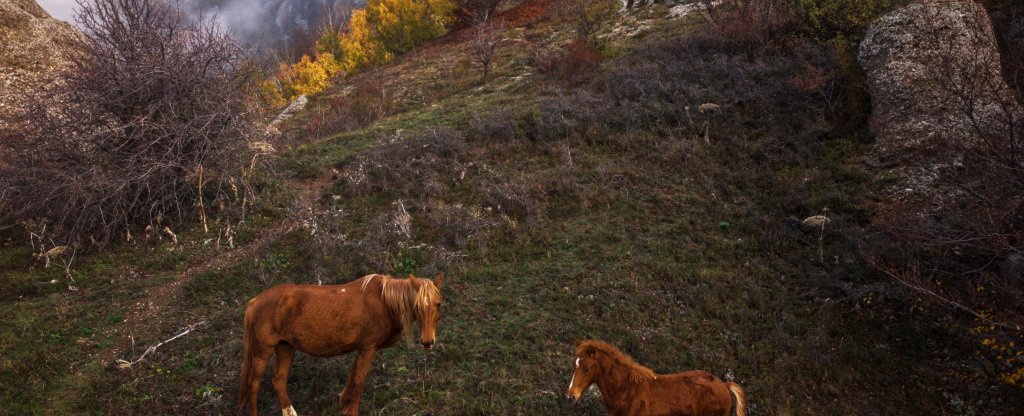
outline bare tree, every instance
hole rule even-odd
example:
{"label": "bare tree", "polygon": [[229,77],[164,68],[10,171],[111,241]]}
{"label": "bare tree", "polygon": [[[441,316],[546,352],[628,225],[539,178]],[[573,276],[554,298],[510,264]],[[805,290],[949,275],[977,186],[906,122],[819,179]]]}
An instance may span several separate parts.
{"label": "bare tree", "polygon": [[479,23],[481,16],[494,16],[503,0],[457,0],[454,12],[455,21],[452,27],[454,29],[465,27]]}
{"label": "bare tree", "polygon": [[250,153],[246,140],[257,139],[256,109],[249,81],[251,68],[246,51],[209,20],[186,23],[178,12],[158,0],[80,0],[77,21],[86,36],[80,58],[53,86],[33,97],[32,103],[17,114],[0,131],[0,219],[5,227],[32,218],[47,222],[61,243],[88,241],[103,243],[117,236],[128,236],[132,228],[181,222],[197,212],[205,219],[206,207],[239,200]]}
{"label": "bare tree", "polygon": [[491,17],[490,12],[484,12],[477,18],[477,22],[474,28],[475,32],[471,53],[476,63],[480,65],[482,73],[481,78],[482,82],[486,82],[495,53],[501,41],[500,34],[503,31],[501,25],[496,25]]}
{"label": "bare tree", "polygon": [[585,42],[595,47],[600,47],[602,42],[598,35],[611,21],[620,8],[619,0],[570,0],[562,6],[561,12],[572,26],[577,40]]}

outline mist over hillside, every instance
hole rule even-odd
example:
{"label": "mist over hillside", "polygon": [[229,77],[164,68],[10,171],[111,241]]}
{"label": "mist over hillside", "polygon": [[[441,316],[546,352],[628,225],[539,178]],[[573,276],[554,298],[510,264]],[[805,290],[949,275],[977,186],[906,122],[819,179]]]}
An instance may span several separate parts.
{"label": "mist over hillside", "polygon": [[181,3],[182,10],[194,17],[206,17],[213,16],[227,30],[249,45],[259,48],[263,52],[275,49],[296,47],[296,42],[300,42],[316,30],[317,26],[329,18],[346,19],[351,10],[365,6],[365,0],[262,0],[255,1],[242,0],[186,0]]}

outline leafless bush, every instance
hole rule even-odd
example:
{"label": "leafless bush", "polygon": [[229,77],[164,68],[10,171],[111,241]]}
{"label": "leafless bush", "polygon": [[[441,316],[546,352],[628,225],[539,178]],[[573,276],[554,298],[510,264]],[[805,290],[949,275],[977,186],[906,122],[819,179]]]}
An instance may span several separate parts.
{"label": "leafless bush", "polygon": [[620,2],[616,0],[569,0],[561,5],[556,11],[562,15],[572,26],[576,40],[586,43],[598,48],[603,45],[603,41],[599,36],[600,32],[608,26],[620,8]]}
{"label": "leafless bush", "polygon": [[249,99],[246,52],[210,21],[184,22],[175,11],[155,0],[98,0],[79,3],[78,22],[86,37],[83,53],[55,85],[41,93],[0,132],[0,190],[0,214],[7,226],[31,218],[46,218],[60,240],[105,242],[134,228],[152,224],[182,222],[197,210],[204,219],[207,208],[243,198],[232,191],[244,179],[243,168],[251,158],[245,139],[256,138],[254,101]]}
{"label": "leafless bush", "polygon": [[589,81],[605,58],[599,49],[591,43],[577,40],[572,40],[560,52],[552,57],[545,70],[540,72],[558,80],[567,86],[574,86]]}
{"label": "leafless bush", "polygon": [[529,128],[530,136],[542,142],[553,142],[568,138],[575,134],[581,135],[592,129],[600,129],[603,123],[599,118],[603,112],[598,110],[604,105],[602,97],[594,95],[584,90],[576,90],[569,94],[551,97],[542,97],[537,100],[537,110],[532,116]]}
{"label": "leafless bush", "polygon": [[485,248],[484,242],[491,231],[500,224],[494,217],[492,209],[473,206],[464,206],[460,204],[449,205],[443,204],[432,204],[426,214],[427,222],[444,245],[462,250],[473,248],[482,253]]}
{"label": "leafless bush", "polygon": [[538,72],[543,74],[550,73],[555,69],[562,53],[561,49],[544,41],[530,40],[522,40],[523,43],[530,52],[530,59],[533,66],[537,68]]}
{"label": "leafless bush", "polygon": [[456,9],[454,12],[455,22],[452,28],[456,29],[476,24],[481,21],[483,16],[489,16],[493,17],[496,13],[497,9],[501,4],[503,0],[458,0]]}
{"label": "leafless bush", "polygon": [[305,230],[308,234],[307,239],[310,243],[308,248],[317,258],[313,271],[318,277],[325,272],[323,259],[330,259],[363,266],[368,270],[387,270],[399,252],[404,248],[411,246],[414,239],[412,218],[403,200],[395,200],[390,209],[375,216],[370,221],[353,225],[353,217],[346,211],[339,207],[334,207],[323,210],[310,211],[302,223]]}
{"label": "leafless bush", "polygon": [[499,110],[475,115],[470,121],[468,133],[471,140],[488,141],[509,142],[517,138],[521,138],[521,129],[518,122],[519,118],[518,112],[510,108],[503,108]]}
{"label": "leafless bush", "polygon": [[379,145],[348,166],[343,173],[351,191],[359,196],[374,192],[394,192],[404,196],[427,197],[440,193],[443,189],[443,185],[455,181],[462,175],[465,140],[460,133],[448,129],[440,128],[406,138],[399,132],[393,135],[384,135],[379,138]]}
{"label": "leafless bush", "polygon": [[[666,39],[649,42],[628,56],[618,59],[594,81],[597,91],[607,97],[603,102],[605,107],[596,118],[613,129],[628,129],[636,125],[673,135],[705,134],[707,121],[715,121],[713,114],[700,112],[699,105],[716,104],[726,113],[732,113],[732,109],[745,111],[749,119],[787,107],[804,106],[823,84],[798,89],[792,80],[804,76],[805,67],[819,68],[826,77],[835,76],[834,65],[823,47],[808,46],[783,53],[766,54],[752,59],[720,43],[708,34],[696,34],[686,39]],[[765,123],[765,129],[784,133],[784,128],[773,123]]]}
{"label": "leafless bush", "polygon": [[344,101],[337,104],[347,106],[348,113],[352,115],[358,123],[364,126],[390,114],[394,111],[394,92],[388,89],[388,84],[387,80],[368,77],[361,77],[354,82],[354,92]]}
{"label": "leafless bush", "polygon": [[797,24],[793,0],[728,0],[717,2],[709,0],[704,0],[705,15],[710,22],[709,27],[715,39],[733,49],[750,53],[757,53],[782,47],[790,36],[797,30]]}
{"label": "leafless bush", "polygon": [[542,190],[527,177],[520,176],[512,178],[503,178],[492,183],[486,185],[486,192],[483,201],[487,206],[492,207],[502,214],[521,221],[537,221],[543,213],[543,206],[540,200]]}
{"label": "leafless bush", "polygon": [[491,16],[490,12],[483,12],[476,20],[474,28],[474,37],[470,51],[474,60],[482,68],[481,80],[485,83],[496,51],[501,41],[501,32],[503,32],[503,27],[495,23]]}

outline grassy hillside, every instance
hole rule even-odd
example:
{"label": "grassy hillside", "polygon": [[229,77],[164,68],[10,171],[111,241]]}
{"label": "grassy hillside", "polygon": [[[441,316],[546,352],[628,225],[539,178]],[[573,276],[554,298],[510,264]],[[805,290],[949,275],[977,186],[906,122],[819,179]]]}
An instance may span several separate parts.
{"label": "grassy hillside", "polygon": [[[0,394],[10,414],[232,414],[241,360],[241,324],[246,300],[277,283],[343,283],[374,271],[431,276],[444,270],[446,306],[439,333],[440,349],[431,353],[399,345],[378,355],[363,398],[363,415],[602,415],[604,411],[592,393],[575,405],[562,398],[572,371],[573,339],[592,337],[612,342],[658,372],[697,368],[732,377],[746,388],[752,414],[1012,414],[1024,404],[1022,391],[989,383],[963,343],[940,322],[909,317],[907,306],[886,296],[895,289],[867,271],[852,239],[868,219],[877,182],[861,158],[870,144],[864,119],[866,104],[839,58],[812,44],[752,55],[709,36],[693,16],[669,19],[666,7],[653,6],[621,16],[609,31],[603,60],[567,71],[538,69],[535,50],[562,45],[570,37],[567,24],[549,12],[552,2],[536,2],[505,13],[505,39],[491,78],[481,83],[467,56],[469,34],[453,33],[318,97],[288,126],[275,167],[257,179],[261,200],[244,224],[233,225],[231,246],[222,226],[178,232],[177,240],[127,246],[74,260],[72,292],[60,266],[43,270],[20,239],[9,239],[0,252],[0,373]],[[324,360],[299,354],[289,378],[289,393],[300,415],[334,414],[352,356]],[[159,347],[129,369],[118,369],[113,360],[138,358],[144,350],[200,322],[193,332]],[[824,231],[802,229],[798,220],[827,209],[832,222]],[[268,378],[260,395],[261,414],[280,414]],[[357,118],[353,103],[374,109]],[[374,85],[373,101],[357,86]]]}

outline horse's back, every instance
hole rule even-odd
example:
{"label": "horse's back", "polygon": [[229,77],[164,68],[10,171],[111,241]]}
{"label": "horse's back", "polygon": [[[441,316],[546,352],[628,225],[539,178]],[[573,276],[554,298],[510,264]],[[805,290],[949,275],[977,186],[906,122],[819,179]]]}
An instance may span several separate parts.
{"label": "horse's back", "polygon": [[369,315],[375,315],[373,306],[368,303],[356,281],[348,284],[327,286],[287,284],[273,286],[249,301],[245,318],[247,329],[262,334],[261,338],[270,343],[285,342],[311,355],[332,356],[350,351],[365,333],[367,323],[374,321]]}
{"label": "horse's back", "polygon": [[[693,370],[672,374],[658,375],[651,385],[649,401],[656,407],[663,407],[656,404],[662,403],[666,409],[690,409],[692,415],[727,415],[732,406],[732,400],[726,383],[707,371],[701,370]],[[671,411],[663,412],[654,411],[650,414],[676,414]]]}

